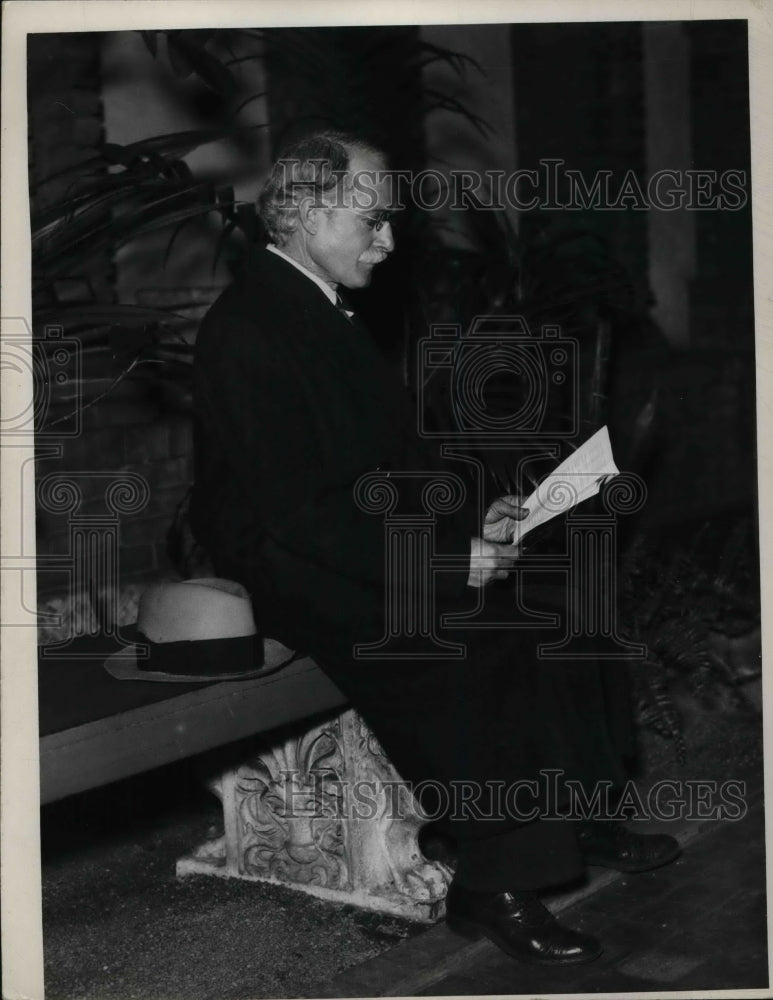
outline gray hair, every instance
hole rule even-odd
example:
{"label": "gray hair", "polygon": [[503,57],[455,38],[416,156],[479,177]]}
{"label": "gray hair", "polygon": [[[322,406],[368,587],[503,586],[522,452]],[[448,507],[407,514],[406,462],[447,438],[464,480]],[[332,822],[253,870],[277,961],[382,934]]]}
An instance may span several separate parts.
{"label": "gray hair", "polygon": [[368,153],[384,158],[384,153],[366,140],[343,132],[325,131],[308,135],[287,146],[273,166],[258,199],[258,213],[271,239],[281,247],[297,227],[298,209],[301,200],[310,196],[319,198],[332,192],[341,191],[346,183],[352,154],[356,152]]}

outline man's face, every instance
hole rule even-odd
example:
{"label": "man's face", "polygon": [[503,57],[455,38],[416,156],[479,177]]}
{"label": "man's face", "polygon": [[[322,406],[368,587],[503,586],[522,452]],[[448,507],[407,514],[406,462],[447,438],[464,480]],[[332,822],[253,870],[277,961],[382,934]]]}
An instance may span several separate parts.
{"label": "man's face", "polygon": [[354,180],[354,186],[346,185],[345,190],[330,199],[332,207],[319,209],[317,230],[309,240],[307,250],[323,279],[332,285],[340,284],[348,288],[360,288],[370,284],[374,267],[383,261],[395,247],[390,223],[386,222],[377,230],[373,222],[379,212],[388,209],[391,185],[384,174],[385,165],[382,159],[372,154],[352,153],[349,171]]}

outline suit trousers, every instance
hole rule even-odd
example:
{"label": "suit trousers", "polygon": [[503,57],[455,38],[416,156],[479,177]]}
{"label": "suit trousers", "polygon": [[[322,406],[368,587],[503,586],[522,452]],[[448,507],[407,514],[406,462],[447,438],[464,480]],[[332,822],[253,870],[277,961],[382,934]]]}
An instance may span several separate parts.
{"label": "suit trousers", "polygon": [[[573,822],[561,818],[571,787],[582,789],[587,801],[600,782],[610,790],[622,786],[635,751],[626,666],[621,661],[589,659],[596,642],[576,645],[565,660],[539,659],[539,643],[556,639],[552,629],[459,629],[444,631],[443,639],[466,644],[466,655],[458,659],[401,659],[363,660],[355,656],[313,656],[366,720],[427,817],[456,842],[458,861],[457,880],[468,887],[484,890],[534,889],[572,880],[584,871]],[[498,621],[513,602],[499,599],[487,600],[487,613]]]}

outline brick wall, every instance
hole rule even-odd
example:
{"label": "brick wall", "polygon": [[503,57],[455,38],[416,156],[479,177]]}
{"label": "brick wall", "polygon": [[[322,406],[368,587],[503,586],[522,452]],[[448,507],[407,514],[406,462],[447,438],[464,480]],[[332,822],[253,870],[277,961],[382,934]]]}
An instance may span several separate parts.
{"label": "brick wall", "polygon": [[[94,520],[109,513],[104,497],[107,484],[120,478],[123,472],[141,476],[148,488],[148,500],[139,511],[122,514],[119,519],[120,543],[120,573],[122,579],[145,578],[172,570],[166,555],[166,534],[176,509],[192,481],[191,420],[187,414],[166,414],[146,399],[137,387],[129,387],[85,414],[84,429],[80,436],[64,443],[59,456],[39,455],[36,467],[39,484],[47,476],[59,473],[76,483],[84,498],[76,511],[61,513],[47,509],[44,503],[38,503],[37,536],[38,559],[46,555],[63,555],[68,551],[71,517],[87,516]],[[60,588],[59,572],[39,570],[39,589],[44,592]]]}
{"label": "brick wall", "polygon": [[[129,376],[108,388],[132,356],[131,347],[124,353],[119,335],[111,358],[91,351],[88,337],[81,338],[66,367],[70,385],[79,387],[75,397],[56,389],[53,379],[40,383],[38,403],[46,393],[47,411],[36,427],[36,527],[39,611],[61,617],[60,625],[50,623],[40,630],[44,640],[60,637],[63,630],[90,631],[109,610],[106,594],[118,595],[118,606],[109,615],[131,622],[142,585],[147,580],[177,575],[167,553],[167,534],[178,506],[192,483],[192,419],[185,392],[173,383]],[[61,175],[68,168],[86,164],[105,137],[102,91],[101,52],[105,37],[95,33],[30,35],[28,92],[31,208],[38,213],[66,194],[75,174]],[[115,260],[108,254],[100,254],[56,286],[59,301],[113,303],[118,299]],[[198,319],[219,291],[218,284],[201,288],[132,288],[128,297],[122,288],[120,301],[158,307],[187,304],[183,311],[189,321],[178,334],[193,344]],[[109,493],[110,486],[123,481],[138,495],[115,511]],[[77,548],[79,544],[92,545],[91,552]],[[77,361],[83,378],[75,378]],[[78,342],[65,328],[64,336]],[[77,422],[71,415],[80,408]]]}
{"label": "brick wall", "polygon": [[[95,522],[111,514],[104,495],[109,484],[127,477],[140,484],[147,497],[133,509],[121,511],[116,520],[119,537],[118,570],[121,585],[178,575],[167,550],[167,533],[193,479],[193,423],[189,405],[180,387],[171,392],[163,390],[163,383],[126,378],[98,402],[81,410],[81,431],[75,436],[49,434],[39,441],[36,468],[38,488],[37,518],[38,588],[43,598],[63,592],[63,569],[45,567],[45,556],[66,556],[70,550],[70,534],[74,518],[86,517]],[[136,294],[142,304],[159,306],[170,295],[197,301],[187,309],[191,320],[181,335],[193,344],[198,320],[220,289],[212,288],[156,291],[149,288]],[[41,487],[51,475],[72,481],[83,497],[76,510],[55,511],[41,494]],[[69,408],[61,404],[51,411],[50,420],[64,414]]]}

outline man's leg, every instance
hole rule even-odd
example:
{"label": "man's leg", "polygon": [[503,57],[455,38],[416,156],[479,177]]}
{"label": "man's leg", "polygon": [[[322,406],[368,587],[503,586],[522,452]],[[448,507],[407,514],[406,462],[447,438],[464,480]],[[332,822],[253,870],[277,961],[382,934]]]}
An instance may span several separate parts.
{"label": "man's leg", "polygon": [[571,964],[590,961],[601,953],[598,942],[558,923],[538,899],[538,890],[576,879],[585,869],[574,823],[556,818],[526,822],[497,807],[497,788],[537,783],[547,769],[582,782],[617,784],[624,778],[616,744],[606,726],[607,707],[601,678],[594,664],[541,662],[536,655],[534,636],[501,630],[494,641],[483,644],[466,635],[470,647],[467,661],[358,662],[346,657],[318,661],[364,716],[402,777],[416,790],[428,788],[428,796],[420,795],[425,815],[441,820],[457,842],[459,866],[447,898],[448,925],[463,933],[487,936],[509,954],[524,960],[546,964]]}
{"label": "man's leg", "polygon": [[537,820],[491,837],[461,839],[457,841],[457,859],[454,882],[469,889],[484,891],[500,891],[504,889],[539,890],[573,881],[585,875],[585,866],[572,823],[561,820]]}
{"label": "man's leg", "polygon": [[464,840],[459,843],[457,869],[446,899],[447,924],[454,931],[468,937],[486,936],[508,954],[522,960],[540,964],[578,964],[592,961],[602,953],[598,940],[560,924],[539,900],[538,891],[580,878],[585,870],[573,824],[567,821],[542,819],[492,837]]}
{"label": "man's leg", "polygon": [[601,953],[601,947],[595,939],[559,924],[539,900],[538,891],[574,881],[584,874],[586,864],[600,865],[626,872],[648,871],[668,863],[680,854],[678,842],[668,835],[640,835],[629,832],[619,820],[595,819],[577,823],[571,820],[541,819],[505,833],[490,837],[463,840],[458,844],[456,872],[446,899],[447,924],[451,929],[468,937],[486,936],[509,954],[523,960],[545,964],[577,964],[591,961]]}
{"label": "man's leg", "polygon": [[585,864],[609,868],[617,871],[630,873],[645,872],[661,867],[676,859],[682,851],[677,840],[668,834],[637,834],[627,829],[620,820],[599,818],[578,822],[577,827],[578,842]]}

